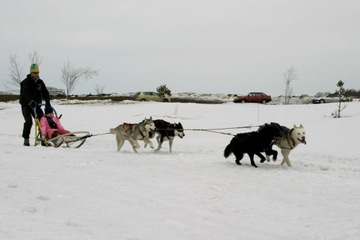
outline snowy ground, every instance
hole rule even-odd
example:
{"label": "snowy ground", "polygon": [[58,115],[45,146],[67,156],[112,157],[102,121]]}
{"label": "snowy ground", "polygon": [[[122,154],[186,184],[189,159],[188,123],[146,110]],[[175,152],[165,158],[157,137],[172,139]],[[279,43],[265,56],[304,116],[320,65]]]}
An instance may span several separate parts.
{"label": "snowy ground", "polygon": [[[336,109],[337,104],[278,105],[240,104],[229,103],[223,104],[136,103],[132,102],[64,105],[54,101],[53,105],[59,113],[63,114],[62,124],[71,131],[87,130],[93,134],[104,133],[124,122],[138,122],[149,116],[182,123],[185,129],[229,127],[256,125],[274,121],[290,127],[294,124],[303,124],[307,131],[307,145],[300,145],[290,155],[293,167],[280,166],[280,161],[260,164],[257,158],[258,169],[251,166],[248,157],[243,158],[243,166],[237,166],[232,155],[226,160],[223,156],[223,150],[230,141],[231,136],[200,131],[185,131],[185,138],[175,140],[172,155],[168,151],[168,143],[164,144],[160,152],[142,148],[135,155],[127,142],[120,152],[116,152],[115,135],[103,135],[89,138],[80,149],[33,147],[23,147],[21,135],[23,120],[18,103],[0,103],[0,115],[2,126],[0,133],[0,239],[9,240],[63,240],[161,239],[165,240],[202,239],[253,239],[257,240],[286,239],[311,239],[344,240],[360,239],[360,155],[359,140],[360,102],[351,102],[343,112],[343,118],[334,119],[329,116]],[[233,133],[244,132],[250,129],[244,129],[224,131]]]}

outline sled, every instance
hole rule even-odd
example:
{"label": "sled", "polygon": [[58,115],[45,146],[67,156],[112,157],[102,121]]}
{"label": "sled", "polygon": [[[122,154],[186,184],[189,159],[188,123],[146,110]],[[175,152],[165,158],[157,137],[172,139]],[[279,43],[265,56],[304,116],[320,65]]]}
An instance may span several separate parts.
{"label": "sled", "polygon": [[50,145],[52,145],[56,148],[60,147],[62,145],[67,147],[76,148],[80,148],[85,142],[87,138],[91,136],[89,132],[85,131],[78,131],[76,132],[72,132],[65,134],[59,135],[47,141],[53,143]]}
{"label": "sled", "polygon": [[[35,141],[34,146],[36,146],[42,143],[46,146],[52,146],[56,148],[62,146],[74,148],[78,148],[82,146],[85,142],[87,138],[92,136],[89,132],[85,131],[80,131],[72,132],[65,134],[59,135],[51,139],[46,139],[42,138],[41,131],[41,127],[40,120],[37,115],[36,110],[37,109],[34,109],[35,119]],[[58,116],[56,110],[52,107],[56,118],[60,119],[62,115]],[[41,107],[45,106],[45,104],[39,104],[40,108]]]}

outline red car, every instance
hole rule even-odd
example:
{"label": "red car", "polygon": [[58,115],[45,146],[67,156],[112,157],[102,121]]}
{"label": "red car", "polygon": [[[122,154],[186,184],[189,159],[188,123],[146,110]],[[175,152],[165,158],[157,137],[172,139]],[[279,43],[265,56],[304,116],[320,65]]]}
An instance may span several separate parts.
{"label": "red car", "polygon": [[257,103],[266,103],[272,101],[271,96],[268,95],[264,93],[260,92],[250,92],[248,95],[244,96],[237,96],[233,101],[233,102],[238,103],[244,103],[248,102]]}

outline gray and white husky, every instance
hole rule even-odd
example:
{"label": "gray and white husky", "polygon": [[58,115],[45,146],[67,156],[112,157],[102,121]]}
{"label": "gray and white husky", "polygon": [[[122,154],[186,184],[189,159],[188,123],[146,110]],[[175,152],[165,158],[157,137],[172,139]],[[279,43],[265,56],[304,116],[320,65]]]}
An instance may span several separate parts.
{"label": "gray and white husky", "polygon": [[306,137],[305,130],[302,124],[301,123],[299,127],[294,124],[293,128],[289,129],[276,123],[271,123],[269,124],[277,125],[282,131],[282,137],[279,139],[274,141],[273,144],[267,149],[265,149],[266,156],[266,160],[270,162],[270,156],[273,155],[273,160],[275,161],[277,157],[277,151],[274,150],[270,147],[273,145],[275,145],[280,148],[283,159],[281,163],[282,166],[285,162],[289,167],[291,167],[291,163],[289,157],[290,152],[296,147],[300,144],[306,144]]}
{"label": "gray and white husky", "polygon": [[137,148],[141,148],[137,140],[141,140],[145,142],[145,144],[149,144],[151,148],[155,148],[154,147],[149,137],[149,132],[155,130],[155,125],[152,119],[152,117],[148,118],[150,119],[145,118],[142,122],[138,123],[124,123],[120,125],[115,128],[110,128],[110,133],[114,134],[116,135],[117,147],[117,151],[120,151],[125,141],[125,140],[129,141],[133,148],[134,152],[138,153],[137,152]]}

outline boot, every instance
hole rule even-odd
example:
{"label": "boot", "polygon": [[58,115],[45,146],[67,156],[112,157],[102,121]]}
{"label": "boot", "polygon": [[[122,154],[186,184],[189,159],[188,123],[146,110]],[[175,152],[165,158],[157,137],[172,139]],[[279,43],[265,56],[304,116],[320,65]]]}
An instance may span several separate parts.
{"label": "boot", "polygon": [[41,145],[45,147],[49,147],[52,146],[52,143],[46,140],[42,140],[41,143]]}
{"label": "boot", "polygon": [[29,139],[24,139],[24,144],[22,145],[26,146],[30,146]]}

